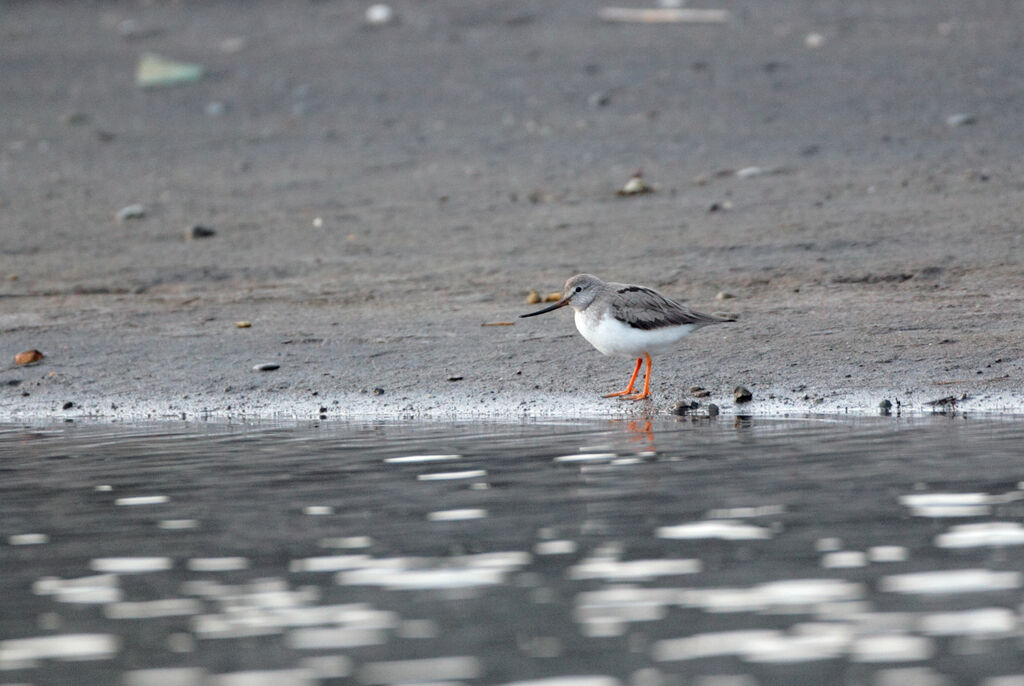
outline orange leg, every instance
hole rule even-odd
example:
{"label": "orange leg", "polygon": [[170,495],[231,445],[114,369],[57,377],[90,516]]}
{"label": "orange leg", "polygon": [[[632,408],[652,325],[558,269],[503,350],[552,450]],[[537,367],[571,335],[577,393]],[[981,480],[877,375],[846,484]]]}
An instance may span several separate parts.
{"label": "orange leg", "polygon": [[635,368],[629,381],[628,386],[624,390],[607,394],[602,397],[608,398],[622,396],[627,396],[633,392],[634,383],[636,379],[643,362],[643,358],[638,358],[636,362]]}
{"label": "orange leg", "polygon": [[[652,365],[651,357],[647,353],[643,353],[646,363],[646,370],[643,391],[633,395],[626,395],[627,399],[636,400],[641,400],[650,397],[650,381]],[[637,369],[639,369],[639,359],[638,361],[638,365]]]}

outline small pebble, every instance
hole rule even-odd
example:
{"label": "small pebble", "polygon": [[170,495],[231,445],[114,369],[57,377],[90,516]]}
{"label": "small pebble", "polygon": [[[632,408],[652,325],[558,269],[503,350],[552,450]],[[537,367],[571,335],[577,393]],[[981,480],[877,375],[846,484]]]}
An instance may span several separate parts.
{"label": "small pebble", "polygon": [[557,302],[561,300],[562,296],[562,292],[551,292],[544,296],[544,302]]}
{"label": "small pebble", "polygon": [[761,175],[765,173],[763,168],[756,166],[750,166],[737,170],[735,174],[737,178],[748,178]]}
{"label": "small pebble", "polygon": [[977,120],[976,116],[964,113],[952,114],[946,118],[946,123],[948,127],[952,128],[971,125],[975,124]]}
{"label": "small pebble", "polygon": [[886,411],[891,410],[892,406],[891,401],[887,399],[883,399],[878,405],[879,409]]}
{"label": "small pebble", "polygon": [[673,415],[682,416],[687,415],[690,411],[698,408],[699,404],[694,401],[680,401],[675,404],[671,411]]}
{"label": "small pebble", "polygon": [[133,204],[124,207],[119,210],[117,214],[118,221],[122,222],[137,219],[143,219],[146,215],[146,211],[144,206],[140,204]]}
{"label": "small pebble", "polygon": [[716,294],[715,299],[721,301],[736,298],[733,294],[723,291],[721,291]]}
{"label": "small pebble", "polygon": [[65,410],[73,409],[75,407],[75,403],[71,401],[68,401],[63,404],[62,409]]}
{"label": "small pebble", "polygon": [[200,225],[194,225],[187,229],[185,233],[186,239],[195,239],[208,238],[213,236],[217,233],[214,229]]}
{"label": "small pebble", "polygon": [[394,21],[395,17],[394,10],[387,4],[380,3],[371,5],[367,8],[364,15],[364,19],[367,25],[372,26],[381,26],[386,25]]}
{"label": "small pebble", "polygon": [[141,26],[137,20],[129,18],[127,18],[120,21],[116,24],[116,30],[120,36],[128,38],[137,37],[142,31]]}
{"label": "small pebble", "polygon": [[642,173],[636,172],[626,183],[622,188],[617,191],[617,195],[622,196],[628,196],[645,194],[653,192],[654,188],[646,183],[642,177]]}
{"label": "small pebble", "polygon": [[210,117],[218,117],[224,115],[227,111],[227,104],[222,101],[210,101],[205,105],[204,110],[205,114]]}
{"label": "small pebble", "polygon": [[825,43],[825,37],[819,33],[813,32],[806,35],[804,42],[806,47],[813,49],[821,48]]}
{"label": "small pebble", "polygon": [[83,112],[77,111],[66,112],[62,117],[62,122],[68,125],[76,126],[85,124],[89,122],[89,115]]}
{"label": "small pebble", "polygon": [[244,37],[229,37],[220,42],[219,47],[221,51],[227,54],[236,54],[245,48],[246,40]]}
{"label": "small pebble", "polygon": [[447,381],[451,382],[455,382],[463,380],[464,377],[460,375],[455,375],[447,377]]}
{"label": "small pebble", "polygon": [[253,371],[258,371],[262,372],[273,371],[279,369],[281,365],[274,363],[265,363],[261,364],[258,364],[253,367]]}
{"label": "small pebble", "polygon": [[694,393],[705,390],[702,386],[697,385],[689,387],[689,391],[690,393]]}
{"label": "small pebble", "polygon": [[711,396],[711,391],[704,389],[699,390],[693,391],[692,395],[697,398],[705,398]]}
{"label": "small pebble", "polygon": [[611,97],[607,91],[598,91],[591,94],[588,98],[588,105],[593,108],[598,108],[608,106],[611,102]]}
{"label": "small pebble", "polygon": [[542,302],[541,296],[538,291],[534,290],[530,290],[527,296],[526,300],[526,304],[536,304]]}
{"label": "small pebble", "polygon": [[29,365],[34,364],[45,358],[44,354],[35,349],[30,349],[16,354],[14,360],[16,365]]}
{"label": "small pebble", "polygon": [[375,395],[382,395],[386,392],[383,388],[379,387],[375,387],[371,392]]}
{"label": "small pebble", "polygon": [[752,400],[752,394],[750,390],[743,386],[737,386],[734,390],[734,398],[736,403],[744,403]]}
{"label": "small pebble", "polygon": [[235,323],[236,328],[242,329],[251,328],[252,324],[248,321],[242,320]]}
{"label": "small pebble", "polygon": [[709,403],[707,406],[707,413],[709,417],[718,416],[720,411],[719,407],[713,403]]}

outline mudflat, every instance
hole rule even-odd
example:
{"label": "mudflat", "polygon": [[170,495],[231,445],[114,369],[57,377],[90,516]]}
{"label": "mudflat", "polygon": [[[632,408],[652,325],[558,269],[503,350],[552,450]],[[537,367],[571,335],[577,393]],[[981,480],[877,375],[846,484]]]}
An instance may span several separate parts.
{"label": "mudflat", "polygon": [[[1024,411],[1024,126],[1023,4],[1011,2],[719,1],[730,17],[721,24],[640,24],[601,21],[598,4],[580,1],[496,3],[441,1],[395,4],[393,21],[369,26],[363,4],[343,2],[6,3],[0,28],[0,325],[7,365],[0,379],[0,418],[218,416],[575,416],[666,411],[702,386],[724,413],[734,411],[733,389],[742,384],[754,395],[742,412],[874,412],[882,399],[911,412],[953,397],[959,410]],[[656,288],[698,310],[736,314],[740,321],[699,331],[654,363],[652,404],[600,399],[623,386],[633,362],[601,356],[576,333],[567,310],[521,321],[529,291],[552,292],[578,271]],[[138,87],[135,68],[146,53],[203,66],[202,78],[172,86]],[[615,194],[638,169],[655,192],[630,196]],[[46,356],[31,366],[14,365],[14,354],[32,348]],[[137,203],[142,216],[118,218],[119,210]]]}

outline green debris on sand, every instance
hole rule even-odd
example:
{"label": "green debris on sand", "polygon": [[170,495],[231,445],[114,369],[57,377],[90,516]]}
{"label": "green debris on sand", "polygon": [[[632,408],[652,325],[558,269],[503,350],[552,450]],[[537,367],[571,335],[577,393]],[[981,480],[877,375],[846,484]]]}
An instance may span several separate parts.
{"label": "green debris on sand", "polygon": [[180,62],[151,53],[145,53],[140,59],[137,65],[135,78],[136,85],[143,88],[169,86],[198,81],[202,77],[204,70],[203,65]]}

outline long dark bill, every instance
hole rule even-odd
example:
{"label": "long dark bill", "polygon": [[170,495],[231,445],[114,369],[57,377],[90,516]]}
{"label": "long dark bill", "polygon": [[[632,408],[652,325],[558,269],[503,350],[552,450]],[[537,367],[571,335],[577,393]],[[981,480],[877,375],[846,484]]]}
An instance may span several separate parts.
{"label": "long dark bill", "polygon": [[571,298],[563,298],[563,299],[549,306],[534,312],[520,315],[520,318],[530,317],[546,313],[565,306],[569,304]]}

